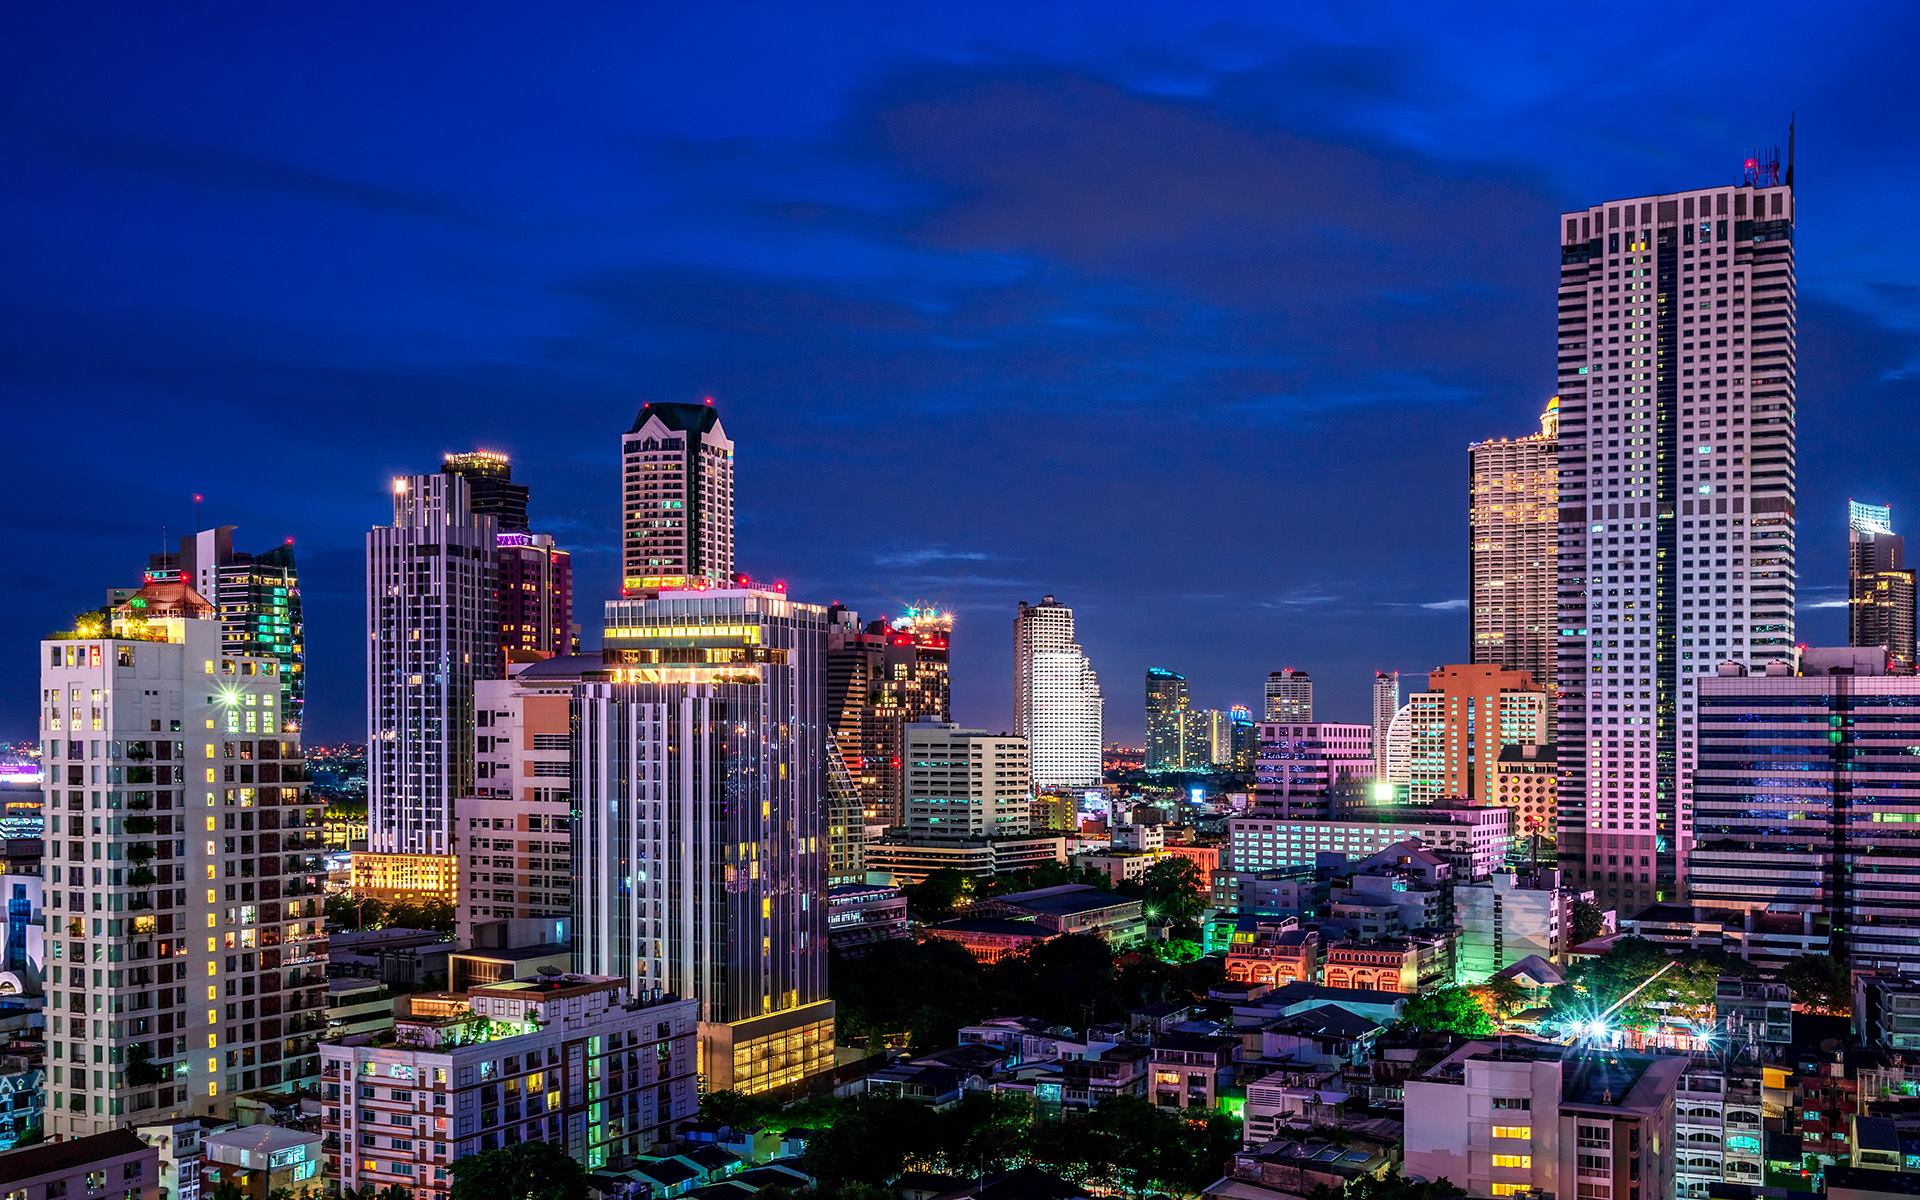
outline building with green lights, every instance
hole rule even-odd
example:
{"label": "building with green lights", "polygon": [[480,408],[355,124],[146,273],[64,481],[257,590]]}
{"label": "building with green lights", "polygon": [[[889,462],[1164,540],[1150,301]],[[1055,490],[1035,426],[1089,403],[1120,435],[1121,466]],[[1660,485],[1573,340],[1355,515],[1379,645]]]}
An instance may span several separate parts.
{"label": "building with green lights", "polygon": [[[304,704],[304,637],[302,604],[292,539],[259,554],[233,550],[234,526],[222,526],[180,538],[178,553],[149,555],[148,581],[160,581],[174,574],[215,607],[222,627],[224,651],[230,655],[275,659],[280,663],[281,715],[287,733],[301,729]],[[133,594],[133,588],[110,594],[110,601],[118,603]]]}

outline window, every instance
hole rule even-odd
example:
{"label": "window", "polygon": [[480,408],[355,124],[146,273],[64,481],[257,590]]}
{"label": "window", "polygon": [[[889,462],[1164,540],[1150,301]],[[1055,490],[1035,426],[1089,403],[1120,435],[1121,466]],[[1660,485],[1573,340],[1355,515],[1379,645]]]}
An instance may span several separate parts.
{"label": "window", "polygon": [[1530,1111],[1530,1098],[1524,1097],[1493,1097],[1492,1102],[1492,1108],[1496,1110],[1513,1110]]}
{"label": "window", "polygon": [[1531,1126],[1500,1126],[1496,1125],[1492,1129],[1492,1136],[1498,1138],[1531,1139]]}
{"label": "window", "polygon": [[1531,1184],[1511,1183],[1492,1183],[1490,1187],[1491,1195],[1496,1197],[1522,1194],[1531,1190]]}
{"label": "window", "polygon": [[1492,1157],[1492,1165],[1496,1167],[1531,1169],[1531,1155],[1495,1154]]}

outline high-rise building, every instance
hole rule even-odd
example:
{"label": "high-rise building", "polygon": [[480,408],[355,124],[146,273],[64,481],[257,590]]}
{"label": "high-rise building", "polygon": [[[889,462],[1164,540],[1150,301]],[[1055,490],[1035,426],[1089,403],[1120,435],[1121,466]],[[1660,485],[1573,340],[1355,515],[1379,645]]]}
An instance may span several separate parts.
{"label": "high-rise building", "polygon": [[904,826],[908,840],[935,843],[1024,835],[1030,833],[1033,798],[1026,740],[1016,736],[961,728],[946,721],[913,721],[904,728],[907,789]]}
{"label": "high-rise building", "polygon": [[530,531],[528,508],[530,487],[512,482],[510,461],[507,455],[488,451],[475,451],[464,453],[449,453],[444,456],[442,473],[461,476],[467,480],[471,512],[494,518],[497,532],[526,534]]}
{"label": "high-rise building", "polygon": [[1291,668],[1284,668],[1269,674],[1265,686],[1265,721],[1294,724],[1311,723],[1313,719],[1313,700],[1312,683],[1306,671]]}
{"label": "high-rise building", "polygon": [[442,474],[459,476],[467,481],[470,512],[495,519],[496,604],[502,662],[525,662],[578,651],[578,626],[573,623],[571,554],[558,548],[550,535],[531,533],[528,514],[529,486],[512,483],[510,460],[506,455],[488,450],[445,455]]}
{"label": "high-rise building", "polygon": [[836,745],[864,807],[867,823],[900,825],[905,812],[904,726],[914,721],[950,721],[951,715],[949,660],[953,614],[911,606],[901,618],[859,624],[858,614],[837,604],[829,609],[829,636],[826,663],[826,709]]}
{"label": "high-rise building", "polygon": [[1413,774],[1413,705],[1409,702],[1400,706],[1389,725],[1384,762],[1384,773],[1378,776],[1378,782],[1391,788],[1391,793],[1381,797],[1405,804],[1410,793]]}
{"label": "high-rise building", "polygon": [[[1794,634],[1795,324],[1794,198],[1790,166],[1783,184],[1771,160],[1755,162],[1739,184],[1624,199],[1561,215],[1558,305],[1560,490],[1559,854],[1572,887],[1592,886],[1599,904],[1622,911],[1679,896],[1694,830],[1688,781],[1695,767],[1694,680],[1725,660],[1761,665],[1788,657]],[[1595,879],[1592,856],[1648,858],[1631,881]]]}
{"label": "high-rise building", "polygon": [[1376,778],[1383,781],[1387,779],[1389,772],[1387,760],[1390,729],[1396,713],[1401,709],[1399,671],[1386,672],[1376,671],[1373,686],[1372,728]]}
{"label": "high-rise building", "polygon": [[1880,646],[1886,648],[1890,667],[1898,671],[1911,671],[1915,665],[1915,571],[1904,568],[1904,538],[1892,532],[1890,507],[1849,502],[1849,644],[1853,646]]}
{"label": "high-rise building", "polygon": [[572,896],[571,710],[575,686],[584,679],[604,676],[600,654],[560,656],[507,667],[508,678],[478,680],[475,685],[475,782],[472,796],[458,800],[454,844],[459,894],[455,902],[456,942],[466,948],[517,948],[570,941]]}
{"label": "high-rise building", "polygon": [[1524,673],[1481,664],[1444,665],[1429,673],[1427,689],[1410,697],[1409,733],[1410,745],[1409,799],[1412,804],[1433,804],[1453,797],[1475,804],[1497,803],[1500,755],[1503,747],[1551,742],[1551,705],[1545,690]]}
{"label": "high-rise building", "polygon": [[1075,636],[1074,611],[1047,594],[1038,605],[1020,601],[1014,628],[1015,733],[1028,739],[1033,783],[1038,788],[1095,786],[1102,780],[1103,699],[1096,674]]}
{"label": "high-rise building", "polygon": [[[164,582],[174,571],[192,590],[215,605],[222,629],[224,648],[229,655],[273,658],[280,662],[281,718],[288,732],[299,730],[303,718],[305,667],[303,610],[292,539],[258,554],[233,550],[234,526],[222,526],[180,538],[178,554],[149,555],[148,582]],[[118,604],[133,596],[134,589],[115,589],[111,602]]]}
{"label": "high-rise building", "polygon": [[[495,603],[495,530],[493,518],[472,513],[467,479],[460,474],[433,473],[395,478],[393,485],[393,524],[373,528],[367,536],[369,855],[355,855],[356,886],[375,891],[407,891],[414,880],[439,878],[432,869],[451,860],[453,801],[472,794],[475,768],[475,682],[502,675]],[[436,863],[384,861],[382,856],[431,857]]]}
{"label": "high-rise building", "polygon": [[581,683],[574,712],[577,827],[574,831],[576,968],[585,973],[626,977],[635,989],[660,988],[700,1001],[702,1070],[710,1088],[759,1092],[793,1084],[833,1064],[833,1004],[827,997],[826,891],[830,848],[824,795],[829,773],[825,694],[828,609],[794,601],[775,587],[691,589],[607,602],[603,641],[608,678]]}
{"label": "high-rise building", "polygon": [[[318,1084],[315,1038],[326,1029],[326,941],[321,910],[320,808],[307,806],[300,739],[284,730],[278,656],[229,654],[214,606],[176,578],[142,587],[113,613],[110,628],[88,626],[41,642],[41,730],[46,778],[47,934],[57,947],[46,978],[48,1059],[45,1129],[50,1136],[77,1137],[174,1116],[226,1114],[233,1093],[264,1089],[285,1092]],[[89,962],[112,963],[95,976]]]}
{"label": "high-rise building", "polygon": [[[1920,702],[1920,676],[1887,676],[1883,657],[1870,647],[1803,650],[1798,676],[1783,662],[1770,663],[1760,672],[1730,661],[1699,682],[1699,766],[1693,782],[1697,842],[1688,864],[1688,891],[1695,904],[1790,916],[1831,940],[1819,948],[1853,969],[1920,975],[1920,900],[1906,885],[1920,870],[1920,854],[1907,830],[1920,823],[1920,800],[1905,785],[1917,745],[1909,715]],[[1652,854],[1614,860],[1610,851],[1595,851],[1608,861],[1590,864],[1611,891],[1615,874],[1652,874]]]}
{"label": "high-rise building", "polygon": [[1145,769],[1149,771],[1180,770],[1186,767],[1185,749],[1189,731],[1190,710],[1186,678],[1172,671],[1157,667],[1147,669],[1145,680],[1145,716],[1146,746]]}
{"label": "high-rise building", "polygon": [[1552,689],[1557,676],[1558,637],[1558,396],[1549,399],[1537,434],[1478,442],[1469,446],[1469,510],[1470,568],[1469,585],[1470,661],[1523,672]]}
{"label": "high-rise building", "polygon": [[733,509],[734,445],[726,435],[710,397],[703,404],[649,403],[642,406],[631,429],[622,436],[623,488],[623,592],[628,595],[689,586],[727,586],[734,574]]}

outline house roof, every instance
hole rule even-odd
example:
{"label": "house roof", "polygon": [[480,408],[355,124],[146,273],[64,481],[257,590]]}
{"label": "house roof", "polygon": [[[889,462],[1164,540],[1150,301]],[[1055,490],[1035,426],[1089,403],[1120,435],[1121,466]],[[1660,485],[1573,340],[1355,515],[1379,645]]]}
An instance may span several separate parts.
{"label": "house roof", "polygon": [[61,1142],[47,1143],[0,1153],[0,1184],[9,1184],[43,1175],[68,1172],[94,1162],[145,1152],[158,1154],[132,1130],[123,1129]]}
{"label": "house roof", "polygon": [[1495,973],[1495,978],[1522,979],[1531,981],[1537,986],[1558,986],[1565,982],[1565,978],[1558,968],[1537,954],[1528,956]]}
{"label": "house roof", "polygon": [[1334,1004],[1326,1004],[1270,1023],[1264,1028],[1277,1032],[1356,1038],[1383,1027],[1379,1023]]}

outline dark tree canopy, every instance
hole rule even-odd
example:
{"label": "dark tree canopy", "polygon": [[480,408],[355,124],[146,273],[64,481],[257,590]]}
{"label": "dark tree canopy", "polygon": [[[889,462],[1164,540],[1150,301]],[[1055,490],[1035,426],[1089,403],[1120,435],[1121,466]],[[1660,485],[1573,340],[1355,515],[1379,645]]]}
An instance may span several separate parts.
{"label": "dark tree canopy", "polygon": [[563,1148],[552,1143],[535,1141],[522,1143],[455,1159],[450,1167],[453,1177],[450,1200],[586,1200],[588,1191],[586,1171]]}

